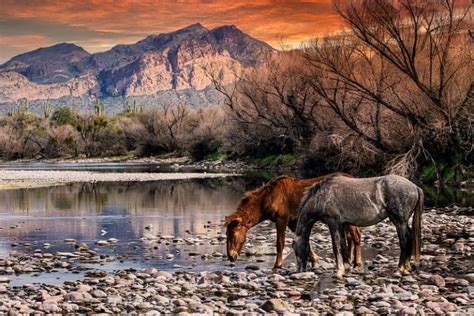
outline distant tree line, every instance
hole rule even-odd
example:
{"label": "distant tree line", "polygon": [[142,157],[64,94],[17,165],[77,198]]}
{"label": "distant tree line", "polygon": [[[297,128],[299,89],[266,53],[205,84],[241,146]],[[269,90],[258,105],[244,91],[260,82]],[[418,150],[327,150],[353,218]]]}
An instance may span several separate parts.
{"label": "distant tree line", "polygon": [[39,116],[27,111],[16,111],[0,118],[0,157],[5,160],[86,157],[100,157],[121,156],[131,154],[140,157],[173,153],[177,155],[190,155],[199,160],[217,155],[223,144],[225,135],[224,112],[219,107],[208,107],[195,109],[182,105],[163,105],[153,109],[134,111],[128,110],[121,114],[111,117],[106,115],[99,101],[96,107],[98,111],[85,113],[77,113],[72,107],[59,107],[49,115]]}

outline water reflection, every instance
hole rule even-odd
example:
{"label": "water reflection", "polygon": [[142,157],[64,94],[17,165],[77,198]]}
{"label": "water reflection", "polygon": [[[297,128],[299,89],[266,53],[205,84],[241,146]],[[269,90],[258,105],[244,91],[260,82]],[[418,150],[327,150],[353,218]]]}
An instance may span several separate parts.
{"label": "water reflection", "polygon": [[0,191],[0,198],[3,202],[0,206],[0,238],[1,252],[6,255],[11,249],[11,243],[31,243],[38,246],[45,242],[53,244],[52,250],[72,250],[70,246],[61,242],[66,238],[70,238],[91,243],[99,239],[118,238],[121,242],[121,247],[126,247],[130,241],[135,241],[147,234],[180,236],[203,235],[210,237],[220,234],[223,228],[221,224],[223,217],[232,211],[246,188],[246,179],[223,179],[207,179],[130,183],[95,183],[73,184],[54,187]]}

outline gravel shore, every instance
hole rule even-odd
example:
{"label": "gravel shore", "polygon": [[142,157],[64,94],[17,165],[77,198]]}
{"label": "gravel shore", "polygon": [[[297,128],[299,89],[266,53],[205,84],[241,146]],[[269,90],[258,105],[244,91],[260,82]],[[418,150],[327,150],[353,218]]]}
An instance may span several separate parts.
{"label": "gravel shore", "polygon": [[[223,254],[195,254],[203,259],[222,263],[222,269],[218,271],[190,272],[189,267],[161,272],[153,267],[141,270],[121,270],[109,272],[102,270],[86,270],[84,278],[58,285],[38,284],[27,284],[17,287],[9,285],[16,275],[50,272],[61,269],[81,272],[83,264],[90,262],[105,262],[114,259],[101,255],[101,250],[74,240],[64,241],[78,245],[76,251],[67,253],[49,253],[47,247],[30,247],[30,252],[12,252],[9,257],[0,260],[0,312],[41,313],[129,313],[133,312],[153,314],[195,313],[241,315],[248,313],[295,313],[309,315],[324,313],[343,315],[360,314],[386,314],[415,315],[456,313],[462,315],[474,313],[474,268],[472,264],[472,256],[474,248],[474,220],[472,216],[473,208],[453,208],[426,210],[423,216],[423,235],[422,268],[408,276],[402,276],[395,272],[399,253],[395,229],[391,223],[385,221],[375,226],[363,229],[364,267],[361,271],[353,271],[346,274],[343,282],[336,282],[330,277],[334,271],[334,261],[330,249],[330,241],[327,229],[318,223],[312,236],[313,246],[321,256],[320,266],[312,272],[295,273],[294,259],[291,255],[286,258],[284,269],[275,272],[264,268],[257,264],[264,254],[273,253],[276,233],[274,225],[266,222],[251,231],[241,259],[237,262],[235,267],[223,258]],[[207,242],[225,244],[225,239],[222,234],[208,241],[201,240],[197,237],[188,240],[169,236],[143,236],[142,241],[149,243],[169,243],[171,247],[183,247],[189,242]],[[112,247],[116,240],[95,241],[102,247]],[[289,254],[292,237],[289,233],[286,250]],[[162,260],[173,260],[171,253]]]}
{"label": "gravel shore", "polygon": [[0,169],[0,189],[15,188],[24,188],[64,184],[78,182],[122,182],[127,181],[131,182],[150,181],[173,180],[205,178],[214,178],[232,176],[238,175],[231,173],[195,173],[191,172],[169,173],[133,173],[129,172],[119,173],[92,172],[88,171],[64,171],[42,170],[12,170]]}

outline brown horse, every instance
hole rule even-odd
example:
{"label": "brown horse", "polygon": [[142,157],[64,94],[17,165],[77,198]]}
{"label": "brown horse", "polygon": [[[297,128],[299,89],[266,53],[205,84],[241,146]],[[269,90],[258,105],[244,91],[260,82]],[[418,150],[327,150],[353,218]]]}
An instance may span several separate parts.
{"label": "brown horse", "polygon": [[[242,247],[246,240],[246,235],[248,230],[259,223],[265,220],[270,220],[276,223],[277,235],[277,257],[273,269],[281,268],[283,260],[282,255],[285,243],[285,233],[287,225],[293,233],[295,230],[298,216],[297,211],[299,204],[305,193],[306,189],[314,184],[323,180],[326,176],[309,179],[298,179],[287,176],[280,176],[270,181],[261,187],[253,191],[246,192],[244,197],[240,201],[236,211],[225,218],[226,231],[227,237],[227,254],[230,261],[235,261],[240,254]],[[348,225],[345,228],[347,239],[349,246],[349,257],[346,261],[352,262],[352,255],[354,255],[354,266],[361,266],[360,231],[356,226]],[[318,258],[314,252],[310,251],[310,258],[313,268],[318,262]],[[339,175],[350,177],[348,174],[339,173]]]}

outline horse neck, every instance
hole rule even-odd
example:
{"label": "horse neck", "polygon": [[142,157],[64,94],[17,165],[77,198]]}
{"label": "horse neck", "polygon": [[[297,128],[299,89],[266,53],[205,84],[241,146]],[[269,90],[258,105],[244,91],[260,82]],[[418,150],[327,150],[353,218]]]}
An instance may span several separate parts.
{"label": "horse neck", "polygon": [[307,205],[305,205],[298,215],[297,228],[296,226],[295,233],[298,237],[299,236],[303,237],[304,240],[309,239],[312,229],[317,220],[317,219],[309,210]]}
{"label": "horse neck", "polygon": [[249,229],[253,227],[258,224],[264,220],[265,220],[264,216],[263,216],[261,208],[257,208],[261,211],[258,212],[254,212],[246,210],[238,211],[237,213],[240,217],[245,222],[245,226]]}
{"label": "horse neck", "polygon": [[298,220],[297,229],[296,227],[295,234],[298,236],[304,237],[304,239],[308,239],[311,233],[313,227],[316,221],[317,220],[310,219],[309,220],[301,221],[303,220]]}

